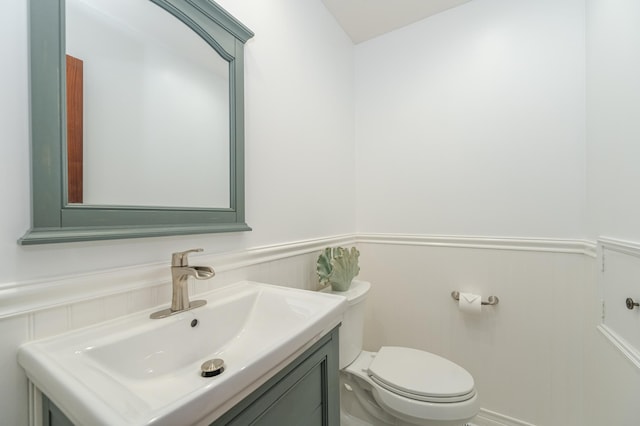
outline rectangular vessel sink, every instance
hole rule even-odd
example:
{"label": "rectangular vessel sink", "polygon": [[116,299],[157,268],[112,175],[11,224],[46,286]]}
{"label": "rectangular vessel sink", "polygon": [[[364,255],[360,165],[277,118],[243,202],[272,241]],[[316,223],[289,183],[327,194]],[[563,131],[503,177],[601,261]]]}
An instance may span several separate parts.
{"label": "rectangular vessel sink", "polygon": [[[58,336],[25,344],[18,349],[18,360],[32,382],[76,424],[97,425],[147,425],[208,424],[261,384],[296,356],[339,323],[346,308],[346,299],[339,296],[246,281],[234,284],[198,297],[208,301],[205,306],[161,319],[149,319],[150,310]],[[200,367],[204,362],[217,357],[224,361],[224,372],[214,377],[202,377]]]}

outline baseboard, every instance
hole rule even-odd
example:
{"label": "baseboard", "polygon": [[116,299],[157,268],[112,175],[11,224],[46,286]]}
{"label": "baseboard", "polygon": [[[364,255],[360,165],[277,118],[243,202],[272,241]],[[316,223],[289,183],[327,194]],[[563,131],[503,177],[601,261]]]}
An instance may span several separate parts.
{"label": "baseboard", "polygon": [[530,423],[517,419],[501,414],[485,409],[481,409],[479,414],[469,424],[469,426],[535,426],[534,424]]}

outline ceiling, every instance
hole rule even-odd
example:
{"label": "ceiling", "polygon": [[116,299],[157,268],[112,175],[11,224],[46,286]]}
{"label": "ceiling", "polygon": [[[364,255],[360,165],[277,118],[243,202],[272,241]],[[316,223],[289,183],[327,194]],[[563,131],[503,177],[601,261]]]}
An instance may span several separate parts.
{"label": "ceiling", "polygon": [[472,0],[321,0],[345,31],[356,44],[378,36],[418,21],[430,16],[465,3]]}

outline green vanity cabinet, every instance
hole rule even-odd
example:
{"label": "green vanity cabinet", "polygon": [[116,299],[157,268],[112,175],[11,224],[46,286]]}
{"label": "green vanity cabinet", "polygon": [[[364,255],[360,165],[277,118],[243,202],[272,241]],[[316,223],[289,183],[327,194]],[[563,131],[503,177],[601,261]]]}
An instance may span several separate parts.
{"label": "green vanity cabinet", "polygon": [[[339,351],[338,342],[338,327],[336,327],[273,377],[211,424],[210,426],[245,426],[250,425],[265,426],[339,426],[340,422],[338,362]],[[57,407],[43,395],[44,426],[72,426],[72,424]]]}
{"label": "green vanity cabinet", "polygon": [[43,426],[74,426],[72,422],[59,410],[59,408],[43,395]]}
{"label": "green vanity cabinet", "polygon": [[214,422],[210,426],[242,426],[246,425],[269,426],[340,426],[339,397],[338,327],[326,335],[294,361],[246,398]]}

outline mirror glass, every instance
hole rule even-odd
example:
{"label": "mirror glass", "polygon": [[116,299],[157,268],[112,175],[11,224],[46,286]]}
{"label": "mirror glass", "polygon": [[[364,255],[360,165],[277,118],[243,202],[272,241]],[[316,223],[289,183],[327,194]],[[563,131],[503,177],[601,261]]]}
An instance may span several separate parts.
{"label": "mirror glass", "polygon": [[66,0],[67,119],[68,203],[97,205],[165,206],[223,208],[230,207],[230,163],[229,62],[224,59],[190,28],[163,9],[148,0]]}

